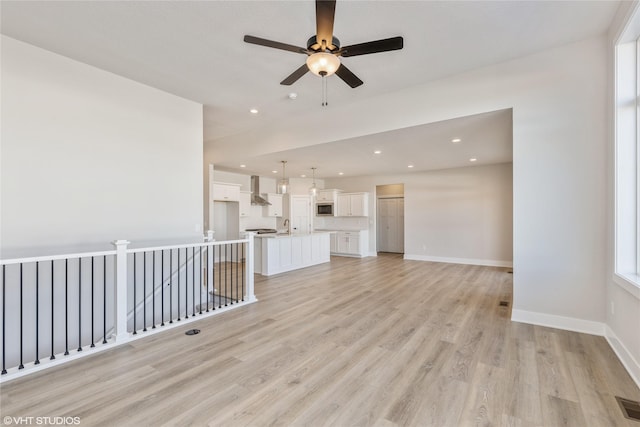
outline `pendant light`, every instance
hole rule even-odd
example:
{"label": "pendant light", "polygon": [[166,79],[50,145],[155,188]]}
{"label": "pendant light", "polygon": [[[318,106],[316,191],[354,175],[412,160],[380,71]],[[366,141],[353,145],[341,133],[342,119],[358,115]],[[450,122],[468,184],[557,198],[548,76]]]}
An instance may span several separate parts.
{"label": "pendant light", "polygon": [[309,193],[311,197],[316,197],[317,195],[317,189],[315,181],[315,171],[317,168],[315,167],[311,167],[312,171],[313,181],[312,185],[309,189]]}
{"label": "pendant light", "polygon": [[277,188],[277,193],[280,194],[286,194],[288,191],[289,187],[289,183],[287,179],[286,180],[285,170],[285,166],[287,162],[288,161],[282,161],[281,160],[283,173],[282,174],[282,178],[279,182]]}

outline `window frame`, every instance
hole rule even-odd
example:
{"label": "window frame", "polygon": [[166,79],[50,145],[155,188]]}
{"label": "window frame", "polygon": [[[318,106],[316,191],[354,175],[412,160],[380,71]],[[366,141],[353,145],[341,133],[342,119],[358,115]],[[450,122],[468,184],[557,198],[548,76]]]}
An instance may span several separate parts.
{"label": "window frame", "polygon": [[629,20],[627,27],[615,46],[615,90],[614,130],[615,134],[614,167],[615,192],[614,201],[614,246],[613,281],[640,299],[640,14],[637,9]]}

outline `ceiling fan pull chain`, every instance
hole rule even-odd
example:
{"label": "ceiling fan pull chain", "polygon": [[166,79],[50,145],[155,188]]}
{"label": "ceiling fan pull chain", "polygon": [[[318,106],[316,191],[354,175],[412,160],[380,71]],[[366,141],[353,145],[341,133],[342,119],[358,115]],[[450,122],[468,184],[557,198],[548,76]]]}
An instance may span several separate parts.
{"label": "ceiling fan pull chain", "polygon": [[326,76],[322,76],[322,106],[326,106],[328,105],[327,98],[327,81]]}

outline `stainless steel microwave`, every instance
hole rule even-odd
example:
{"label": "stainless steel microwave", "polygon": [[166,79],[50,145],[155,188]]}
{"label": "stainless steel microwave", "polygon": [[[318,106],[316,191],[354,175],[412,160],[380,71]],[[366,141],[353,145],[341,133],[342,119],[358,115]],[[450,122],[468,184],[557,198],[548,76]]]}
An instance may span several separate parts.
{"label": "stainless steel microwave", "polygon": [[334,216],[335,213],[334,208],[334,203],[328,202],[323,202],[321,203],[317,203],[316,206],[316,216]]}

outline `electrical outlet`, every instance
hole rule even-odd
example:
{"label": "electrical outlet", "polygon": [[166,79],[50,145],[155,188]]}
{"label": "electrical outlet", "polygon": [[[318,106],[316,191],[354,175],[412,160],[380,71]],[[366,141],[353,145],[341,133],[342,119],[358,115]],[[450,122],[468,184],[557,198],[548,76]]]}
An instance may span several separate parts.
{"label": "electrical outlet", "polygon": [[195,232],[200,232],[201,230],[201,225],[198,223],[196,223],[195,226]]}

